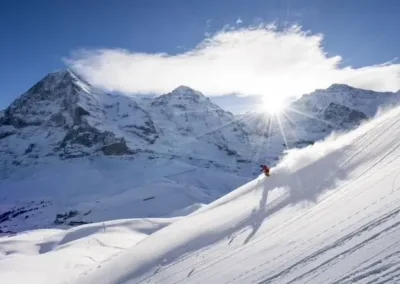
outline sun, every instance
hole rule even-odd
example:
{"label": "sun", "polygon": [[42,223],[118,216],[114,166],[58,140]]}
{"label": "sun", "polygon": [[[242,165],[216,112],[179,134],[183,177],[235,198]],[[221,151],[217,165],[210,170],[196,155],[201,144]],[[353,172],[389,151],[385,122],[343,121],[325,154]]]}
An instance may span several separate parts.
{"label": "sun", "polygon": [[282,99],[274,97],[270,97],[268,98],[263,98],[263,102],[262,109],[266,111],[271,114],[278,114],[284,110],[284,102]]}

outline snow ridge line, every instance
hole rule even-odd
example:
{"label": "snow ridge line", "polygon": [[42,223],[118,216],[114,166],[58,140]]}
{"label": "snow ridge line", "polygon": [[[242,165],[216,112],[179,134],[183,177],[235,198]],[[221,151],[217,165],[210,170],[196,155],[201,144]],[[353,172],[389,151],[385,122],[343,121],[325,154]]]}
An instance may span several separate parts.
{"label": "snow ridge line", "polygon": [[[196,270],[192,275],[201,272],[215,264],[232,256],[251,246],[278,232],[294,222],[300,218],[310,214],[314,210],[311,210],[299,217],[294,219],[293,222],[290,223],[276,231],[274,231],[270,234],[266,235],[262,234],[254,239],[249,243],[245,246],[239,245],[231,252],[225,253],[227,256],[217,261],[216,261],[200,270]],[[318,204],[324,203],[326,201],[331,197],[334,198],[339,193],[338,190],[349,186],[349,184],[346,184],[333,192],[320,201]],[[370,145],[366,145],[366,146],[362,148],[353,155],[343,163],[339,167],[339,168],[346,164],[361,152],[366,149]],[[190,266],[166,277],[160,280],[164,280],[168,278],[186,270],[194,268],[194,266]],[[200,263],[206,263],[221,256],[222,255],[217,255],[217,256],[202,260]],[[367,168],[369,169],[365,171],[352,180],[353,182],[362,176],[372,168]],[[391,153],[387,153],[384,157],[380,159],[379,163],[385,158]],[[182,258],[181,260],[170,265],[168,267],[172,266],[184,260]],[[393,152],[400,145],[396,145],[397,146],[389,152]],[[399,119],[394,123],[390,125],[392,126],[400,121]],[[347,195],[344,195],[340,197],[337,199],[339,200],[343,198]],[[384,133],[390,128],[388,127],[383,130]],[[383,136],[379,133],[375,136],[379,137]],[[395,159],[392,159],[389,163],[396,159],[397,157],[396,155]],[[189,257],[192,255],[187,255],[184,259]],[[271,227],[267,232],[273,230]],[[205,249],[197,251],[198,254],[200,252]],[[343,193],[347,193],[348,189],[343,192]],[[196,266],[200,265],[196,262]],[[165,268],[158,271],[159,272],[165,269]],[[239,251],[235,252],[236,248]],[[358,196],[357,194],[353,199]],[[242,214],[243,216],[248,214]]]}
{"label": "snow ridge line", "polygon": [[[255,238],[250,242],[244,246],[240,245],[234,248],[232,252],[224,253],[229,255],[222,259],[220,261],[225,259],[249,247],[280,231],[299,219],[312,213],[313,209],[311,209],[299,217],[293,217],[288,220],[284,223],[282,228],[267,235],[263,234]],[[170,267],[172,267],[185,260],[193,256],[194,252],[190,252],[176,261],[165,266],[160,268],[156,273],[160,273]],[[374,139],[378,139],[386,132],[392,127],[400,121],[400,120],[396,120],[388,126],[383,129],[377,128],[379,129],[378,133],[374,133]],[[368,148],[369,143],[361,148],[339,166],[339,169],[348,163],[359,154]],[[324,203],[331,197],[333,198],[337,193],[337,191],[330,193],[322,199],[318,204]],[[161,281],[166,279],[186,270],[194,269],[194,265],[183,269],[164,278]],[[353,145],[369,134],[372,134],[368,131],[365,131],[365,133],[359,136],[353,141]],[[387,115],[387,116],[374,126],[374,128],[378,127],[393,117]],[[203,263],[206,263],[221,256],[222,255],[219,255],[203,260],[196,264],[196,266]],[[139,284],[153,276],[154,275],[150,275],[143,278],[135,283]],[[208,249],[205,247],[201,249],[196,251],[197,254]],[[232,224],[236,220],[231,219],[227,224]],[[244,217],[248,213],[243,213],[238,217]],[[266,232],[273,230],[272,228],[266,230]],[[325,181],[332,177],[330,175]],[[339,200],[345,197],[345,196],[340,197]],[[191,274],[196,274],[200,271],[195,271],[197,272]],[[218,252],[219,248],[214,251]],[[336,170],[332,175],[338,171]],[[219,261],[212,264],[218,263]],[[346,189],[345,193],[348,191]],[[290,221],[293,219],[292,223]],[[238,249],[237,252],[234,251]],[[321,185],[324,183],[323,181]],[[208,253],[211,254],[212,252]]]}
{"label": "snow ridge line", "polygon": [[[340,168],[345,165],[358,155],[360,153],[368,148],[369,144],[360,149],[354,154],[339,166],[339,168]],[[189,254],[181,258],[176,262],[172,263],[169,265],[165,266],[158,271],[159,272],[160,272],[183,261],[188,258],[192,256]],[[367,131],[362,135],[361,135],[354,140],[353,145],[370,133]],[[385,128],[382,132],[384,133],[390,128],[399,122],[400,120],[397,120]],[[375,126],[377,127],[384,123],[392,117],[388,116],[387,117],[383,119]],[[382,136],[379,132],[374,136],[373,140]],[[202,249],[197,251],[197,253],[204,251],[208,247],[206,247]],[[243,214],[238,217],[243,217],[248,214],[246,213]],[[200,263],[205,262],[211,260],[209,259],[205,260],[204,260]],[[140,283],[148,278],[148,277],[144,279],[137,283]],[[228,224],[231,224],[233,220],[230,220]],[[338,171],[336,171],[331,175],[333,176]],[[332,176],[330,176],[325,180],[327,180]],[[235,248],[242,247],[240,246],[239,246]],[[252,242],[256,240],[255,238]],[[192,268],[191,266],[190,268],[186,268],[188,269]],[[327,198],[329,197],[331,196],[327,196]]]}
{"label": "snow ridge line", "polygon": [[[193,273],[190,275],[196,274],[207,269],[208,268],[222,261],[235,255],[243,250],[247,249],[253,245],[253,243],[250,245],[245,246],[247,245],[242,246],[242,245],[237,246],[234,250],[238,248],[240,249],[236,252],[231,253],[225,257],[212,263],[207,266],[195,271],[195,273],[191,272]],[[160,281],[167,279],[184,271],[190,269],[194,269],[194,265],[183,269],[163,278]],[[215,256],[217,257],[213,257],[210,259],[205,259],[198,263],[196,263],[196,267],[200,264],[207,263],[211,260],[218,258],[220,256]],[[396,189],[386,196],[384,197],[387,197],[400,189]],[[259,267],[266,264],[266,263],[261,264],[261,265],[254,268],[250,270],[250,272]],[[265,239],[267,236],[262,235],[261,235],[257,238]],[[371,204],[363,209],[364,210],[371,206],[375,204],[375,203]],[[186,279],[184,279],[184,278],[173,283],[178,283]],[[352,198],[353,199],[360,195],[360,193]],[[211,276],[205,279],[208,279],[215,275],[209,275]],[[268,235],[269,236],[274,234],[276,231]],[[304,229],[307,227],[305,226],[300,229]],[[249,271],[245,272],[243,275],[248,273]],[[396,171],[392,171],[389,175]],[[279,256],[281,257],[285,254],[283,254]],[[241,278],[242,275],[237,276]],[[372,186],[368,189],[368,190],[372,188]],[[338,225],[337,223],[336,225],[332,227],[334,227]],[[284,227],[280,229],[284,229],[286,227]],[[158,280],[156,283],[160,283]],[[261,241],[262,240],[258,240],[257,242]],[[280,258],[278,257],[273,260]],[[245,260],[243,259],[238,262]],[[346,196],[342,196],[342,198],[344,197]],[[307,212],[306,214],[303,215],[307,215]],[[298,247],[297,245],[295,248]],[[268,230],[269,231],[273,229]],[[391,202],[394,203],[396,202]]]}
{"label": "snow ridge line", "polygon": [[[283,253],[279,255],[273,259],[267,262],[263,263],[236,277],[237,278],[249,273],[259,268],[264,265],[269,263],[282,257],[291,250],[299,247],[314,239],[327,231],[328,229],[327,229],[316,236],[296,246],[289,249]],[[333,229],[334,228],[345,221],[350,219],[356,215],[360,214],[363,211],[376,204],[377,202],[389,197],[400,189],[400,188],[393,190],[388,194],[384,196],[380,199],[374,202],[360,210],[351,216],[337,223],[331,227],[329,229]],[[398,169],[396,169],[387,174],[376,182],[368,188],[365,190],[370,190],[373,186],[375,184],[386,178],[388,176],[398,171]],[[394,201],[391,202],[390,205],[394,204],[398,204],[398,201],[400,201],[400,197]],[[360,193],[353,197],[352,200],[362,194]],[[301,226],[300,230],[306,229],[307,225],[302,227]],[[369,216],[366,217],[362,219],[363,220],[369,217]],[[263,253],[264,250],[259,251]],[[230,283],[230,281],[229,281],[225,283]],[[279,268],[280,268],[284,266],[280,266]],[[258,273],[257,271],[256,274]]]}
{"label": "snow ridge line", "polygon": [[[229,255],[199,270],[196,270],[192,275],[200,272],[223,260],[227,259],[243,250],[248,248],[269,236],[274,234],[278,232],[279,230],[266,236],[260,235],[258,238],[262,238],[259,240],[254,239],[249,245],[241,246],[236,247],[231,253],[228,252]],[[336,190],[331,194],[325,198],[321,202],[317,203],[320,204],[327,200],[331,195],[333,199],[338,193],[337,191],[346,187],[349,187],[351,183],[361,177],[372,168],[368,168],[367,170],[360,174],[349,183],[344,185]],[[397,145],[383,157],[377,162],[375,164],[379,163],[387,157],[395,150],[400,146],[400,142],[399,145]],[[172,274],[162,279],[163,280],[168,278],[186,270],[194,268],[194,266],[191,266],[178,272]],[[211,260],[218,258],[217,256],[210,259],[206,259],[200,262],[201,263],[205,263]],[[309,213],[305,213],[301,216],[295,219],[293,222],[302,217],[309,214],[311,210],[307,212]],[[385,165],[390,163],[397,159],[400,155],[398,155],[387,163]],[[345,197],[347,195],[343,195],[336,200],[339,200]],[[353,199],[361,194],[361,193],[351,198]],[[179,283],[185,279],[181,279],[180,281],[173,283]],[[358,154],[362,149],[359,150],[354,156]],[[354,157],[352,157],[345,162],[346,163]],[[280,229],[281,230],[287,227],[287,225]],[[343,193],[347,193],[348,189],[343,192]],[[235,253],[236,248],[240,249]],[[195,263],[198,267],[199,263]],[[385,129],[384,132],[385,132],[389,129]],[[391,174],[396,171],[392,171]],[[369,189],[373,188],[371,186]],[[266,231],[273,230],[271,229]],[[158,283],[160,282],[155,282]]]}

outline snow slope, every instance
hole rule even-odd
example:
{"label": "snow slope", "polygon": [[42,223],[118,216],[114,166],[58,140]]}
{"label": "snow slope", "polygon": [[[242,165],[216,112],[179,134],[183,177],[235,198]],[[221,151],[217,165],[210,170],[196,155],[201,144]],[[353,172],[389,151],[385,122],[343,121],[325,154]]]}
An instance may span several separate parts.
{"label": "snow slope", "polygon": [[339,137],[335,136],[301,150],[292,150],[273,170],[270,178],[259,177],[207,206],[151,235],[130,249],[114,258],[104,262],[81,278],[75,283],[397,283],[400,278],[399,268],[400,246],[400,108],[396,108],[350,133]]}
{"label": "snow slope", "polygon": [[[196,203],[205,204],[217,199],[238,186],[248,181],[248,179],[231,174],[208,169],[201,169],[176,160],[165,159],[149,160],[147,155],[136,155],[135,160],[106,157],[96,157],[91,160],[84,158],[61,161],[54,161],[50,164],[39,164],[24,168],[10,174],[8,178],[0,182],[1,193],[0,206],[0,232],[20,232],[26,230],[54,227],[64,227],[72,222],[97,222],[125,218],[133,218],[166,217],[173,213],[178,215],[187,212],[183,209]],[[71,210],[73,216],[57,218],[59,214],[70,214]]]}
{"label": "snow slope", "polygon": [[165,219],[119,220],[87,225],[67,230],[54,229],[38,230],[21,233],[13,237],[6,237],[0,238],[0,283],[12,282],[17,283],[58,283],[74,281],[80,274],[90,269],[94,269],[102,262],[117,255],[138,243],[154,232],[180,219],[178,218]]}

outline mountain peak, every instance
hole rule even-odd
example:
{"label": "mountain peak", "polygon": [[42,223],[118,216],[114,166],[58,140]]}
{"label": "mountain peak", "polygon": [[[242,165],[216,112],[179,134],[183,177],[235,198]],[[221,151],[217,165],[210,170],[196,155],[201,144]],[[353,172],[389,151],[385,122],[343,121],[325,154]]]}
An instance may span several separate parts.
{"label": "mountain peak", "polygon": [[62,70],[57,70],[53,72],[48,73],[41,81],[46,80],[56,81],[57,80],[67,80],[65,79],[71,80],[75,80],[79,79],[77,77],[71,70],[67,69],[60,69]]}
{"label": "mountain peak", "polygon": [[[6,119],[4,120],[8,125],[12,125],[18,128],[23,126],[47,124],[57,118],[59,118],[57,123],[63,126],[72,124],[76,122],[82,113],[87,113],[81,105],[96,104],[94,96],[91,92],[91,86],[77,75],[69,69],[54,71],[46,75],[26,92],[12,102],[5,112]],[[66,114],[69,119],[64,119]],[[68,117],[67,113],[71,114]]]}
{"label": "mountain peak", "polygon": [[180,85],[180,86],[174,89],[170,94],[172,95],[176,95],[184,97],[195,96],[201,97],[205,97],[202,93],[193,89],[189,87],[184,85]]}
{"label": "mountain peak", "polygon": [[90,84],[77,74],[72,71],[69,69],[61,69],[63,70],[58,70],[54,72],[52,72],[46,75],[43,79],[39,81],[39,83],[43,83],[44,82],[55,87],[60,84],[64,85],[70,83],[72,83],[82,85],[90,86]]}
{"label": "mountain peak", "polygon": [[155,99],[152,104],[153,106],[170,104],[168,105],[176,105],[180,107],[184,104],[196,105],[201,102],[209,102],[209,99],[200,92],[186,86],[182,85],[173,90],[172,92],[162,95],[156,98]]}
{"label": "mountain peak", "polygon": [[327,88],[327,91],[349,91],[355,89],[354,87],[344,84],[341,84],[335,83],[333,84]]}
{"label": "mountain peak", "polygon": [[67,76],[71,76],[71,77],[75,76],[75,73],[71,70],[68,68],[64,69],[58,69],[54,71],[47,74],[47,76],[56,76],[60,77]]}
{"label": "mountain peak", "polygon": [[173,92],[176,91],[194,91],[193,89],[189,87],[184,85],[181,85],[179,86],[173,90]]}

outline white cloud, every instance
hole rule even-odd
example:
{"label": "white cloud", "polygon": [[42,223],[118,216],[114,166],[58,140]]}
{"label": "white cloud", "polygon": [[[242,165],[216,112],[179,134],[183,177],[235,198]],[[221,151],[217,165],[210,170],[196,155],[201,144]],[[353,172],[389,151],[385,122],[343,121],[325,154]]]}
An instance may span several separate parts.
{"label": "white cloud", "polygon": [[237,25],[241,24],[244,22],[240,19],[242,18],[238,18],[236,22]]}
{"label": "white cloud", "polygon": [[232,93],[261,95],[266,96],[279,96],[300,95],[321,88],[327,87],[333,83],[345,83],[358,87],[380,91],[389,90],[394,91],[400,89],[400,64],[392,62],[360,68],[340,67],[341,56],[327,56],[322,47],[323,36],[306,31],[297,26],[284,30],[279,30],[273,25],[236,29],[226,28],[204,40],[196,47],[176,55],[141,53],[120,49],[87,50],[74,53],[66,62],[73,69],[80,73],[95,85],[110,91],[119,91],[127,93],[165,93],[182,84],[199,90],[208,95],[220,95]]}

